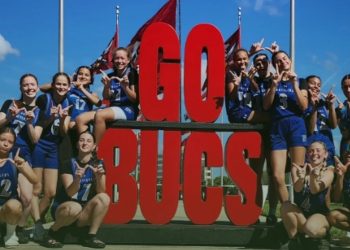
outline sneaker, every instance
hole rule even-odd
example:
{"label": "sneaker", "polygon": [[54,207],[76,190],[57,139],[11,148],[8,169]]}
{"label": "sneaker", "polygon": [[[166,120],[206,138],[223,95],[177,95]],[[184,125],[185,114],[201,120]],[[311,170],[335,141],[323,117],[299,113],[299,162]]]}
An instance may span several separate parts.
{"label": "sneaker", "polygon": [[33,233],[33,240],[37,242],[42,242],[44,239],[46,232],[45,234],[45,230],[41,222],[42,221],[39,221],[35,223]]}
{"label": "sneaker", "polygon": [[19,244],[27,244],[29,241],[29,236],[26,231],[25,231],[23,227],[17,227],[16,230],[16,236],[17,234]]}
{"label": "sneaker", "polygon": [[100,240],[95,236],[91,237],[88,237],[83,240],[82,243],[83,246],[93,248],[105,248],[105,243]]}
{"label": "sneaker", "polygon": [[17,240],[19,240],[15,232],[13,232],[13,233],[9,235],[5,235],[4,239],[5,247],[6,248],[12,248],[19,245],[19,241]]}
{"label": "sneaker", "polygon": [[277,222],[277,217],[274,215],[268,215],[266,218],[266,224],[269,225],[275,225]]}

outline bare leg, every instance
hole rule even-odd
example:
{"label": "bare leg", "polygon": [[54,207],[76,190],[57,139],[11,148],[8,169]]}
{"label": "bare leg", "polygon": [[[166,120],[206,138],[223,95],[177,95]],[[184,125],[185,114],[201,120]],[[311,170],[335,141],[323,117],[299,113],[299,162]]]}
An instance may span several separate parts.
{"label": "bare leg", "polygon": [[289,197],[288,192],[285,181],[285,167],[287,159],[287,150],[275,150],[271,151],[271,164],[273,173],[274,181],[276,185],[276,188],[279,199],[282,203],[289,200],[288,199]]}

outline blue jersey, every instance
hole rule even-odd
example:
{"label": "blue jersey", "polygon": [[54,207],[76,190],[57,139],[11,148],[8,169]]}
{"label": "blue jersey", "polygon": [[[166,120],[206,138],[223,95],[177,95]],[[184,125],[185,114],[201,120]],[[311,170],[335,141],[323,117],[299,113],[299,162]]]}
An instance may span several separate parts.
{"label": "blue jersey", "polygon": [[[329,117],[329,112],[326,106],[326,102],[324,100],[320,100],[318,104],[316,109],[317,115],[316,125],[313,134],[317,134],[320,133],[326,136],[333,142],[333,139],[332,130],[329,126],[329,121],[328,123]],[[311,116],[313,109],[313,105],[309,105],[307,109],[304,113],[304,117],[307,118]]]}
{"label": "blue jersey", "polygon": [[[250,88],[251,83],[248,77],[243,77],[238,87],[237,92],[237,98],[233,98],[227,94],[225,100],[226,111],[230,122],[243,122],[247,120],[252,110],[253,110],[252,97],[253,94]],[[227,71],[226,78],[226,83],[232,82],[233,80],[231,73]]]}
{"label": "blue jersey", "polygon": [[258,89],[254,91],[252,91],[253,99],[253,109],[260,112],[263,112],[263,99],[267,91],[271,84],[272,77],[263,78],[259,77],[255,77],[255,81],[257,84]]}
{"label": "blue jersey", "polygon": [[0,166],[0,205],[4,205],[3,204],[10,199],[18,199],[18,194],[17,190],[18,186],[18,174],[16,166],[11,161],[7,160],[1,168]]}
{"label": "blue jersey", "polygon": [[302,211],[305,216],[308,217],[316,213],[326,214],[329,212],[329,208],[327,206],[326,200],[326,196],[328,191],[328,187],[322,191],[318,193],[314,194],[311,193],[309,185],[305,185],[303,189],[299,192],[294,192],[294,200],[297,205]]}
{"label": "blue jersey", "polygon": [[[295,92],[294,93],[293,83],[289,81],[281,81],[278,85],[276,89],[274,100],[271,108],[272,112],[272,118],[275,119],[280,119],[285,117],[294,116],[301,116],[303,113],[297,103],[297,100]],[[299,88],[302,89],[306,89],[306,87],[304,81],[299,81]]]}
{"label": "blue jersey", "polygon": [[[72,87],[68,93],[67,95],[68,97],[69,103],[73,104],[71,116],[72,121],[73,120],[75,120],[77,116],[85,112],[91,111],[93,107],[93,105],[89,100],[87,96],[79,89],[75,87]],[[88,88],[86,88],[87,91],[91,93],[90,89]]]}
{"label": "blue jersey", "polygon": [[343,104],[344,104],[344,107],[341,109],[337,109],[337,117],[339,120],[338,126],[343,136],[346,134],[349,136],[350,132],[350,108],[347,100],[345,100]]}
{"label": "blue jersey", "polygon": [[[16,146],[19,146],[28,147],[32,146],[32,143],[29,137],[27,126],[27,123],[24,110],[23,110],[17,114],[12,121],[9,122],[9,126],[13,129],[16,134]],[[32,122],[33,126],[36,123],[39,115],[39,108],[33,109],[36,107],[35,106],[31,106],[21,103],[22,106],[28,111],[34,109],[34,114],[34,118]],[[3,105],[0,111],[7,114],[5,115],[9,115],[10,111],[9,109],[14,106],[13,105],[13,101],[11,100],[6,100]],[[16,103],[18,107],[18,100]]]}
{"label": "blue jersey", "polygon": [[[61,188],[57,194],[55,199],[57,203],[61,203],[70,200],[76,201],[82,204],[84,204],[87,202],[96,195],[96,191],[95,178],[93,171],[86,165],[84,166],[86,169],[84,175],[81,179],[79,189],[77,193],[76,193],[71,197],[68,196],[63,186]],[[79,162],[74,158],[73,157],[68,165],[64,165],[60,171],[60,174],[71,174],[74,178],[77,167],[77,165],[75,165]],[[89,160],[88,164],[93,165],[93,160]],[[82,167],[83,167],[81,163],[80,165]]]}
{"label": "blue jersey", "polygon": [[[119,81],[116,79],[112,79],[110,86],[111,95],[109,99],[110,103],[110,106],[135,106],[135,103],[131,102],[128,97],[121,85]],[[138,77],[137,73],[134,69],[129,66],[125,69],[125,70],[122,75],[118,75],[114,72],[111,74],[109,74],[109,78],[115,76],[119,78],[123,78],[124,76],[128,76],[130,86],[139,84],[138,83]]]}
{"label": "blue jersey", "polygon": [[56,103],[53,98],[51,93],[47,93],[39,97],[37,103],[40,110],[39,119],[37,125],[41,126],[43,127],[43,131],[40,140],[44,140],[53,144],[58,144],[61,139],[61,137],[59,133],[60,123],[60,117],[58,116],[51,122],[47,125],[47,120],[49,120],[51,116],[51,108],[60,104],[62,108],[64,108],[68,107],[70,103],[69,102],[67,98],[65,98],[60,102],[62,103]]}

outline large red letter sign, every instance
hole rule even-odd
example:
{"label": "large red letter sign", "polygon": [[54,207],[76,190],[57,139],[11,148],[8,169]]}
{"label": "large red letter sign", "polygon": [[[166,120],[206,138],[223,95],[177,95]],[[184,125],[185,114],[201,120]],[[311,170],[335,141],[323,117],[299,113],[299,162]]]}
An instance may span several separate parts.
{"label": "large red letter sign", "polygon": [[[222,108],[224,96],[225,80],[225,61],[224,44],[223,39],[220,33],[214,26],[207,24],[201,24],[192,29],[187,39],[185,51],[185,62],[184,85],[185,99],[186,109],[191,120],[199,122],[214,122],[220,115]],[[207,96],[203,99],[201,92],[201,75],[202,53],[206,52],[208,56],[207,67],[207,79],[208,83],[207,90]]]}
{"label": "large red letter sign", "polygon": [[208,133],[192,132],[186,143],[184,159],[184,177],[183,175],[184,183],[183,182],[184,190],[184,206],[186,214],[194,224],[210,224],[214,223],[220,214],[222,207],[223,195],[223,191],[222,187],[206,187],[206,197],[203,201],[202,194],[202,158],[204,153],[206,156],[206,166],[211,167],[221,167],[223,164],[223,155],[220,137],[216,133],[206,132]]}
{"label": "large red letter sign", "polygon": [[[112,199],[108,212],[104,220],[104,223],[111,224],[126,223],[133,219],[137,208],[137,186],[134,177],[130,175],[135,169],[137,162],[137,156],[138,152],[137,147],[137,139],[134,133],[131,129],[108,129],[105,133],[99,145],[98,156],[103,159],[106,167],[106,188],[107,192]],[[114,192],[113,192],[115,183],[117,186],[119,197],[118,202],[113,202]],[[115,149],[119,148],[119,165],[115,166]]]}
{"label": "large red letter sign", "polygon": [[226,145],[226,169],[229,175],[245,197],[245,204],[242,204],[241,197],[240,195],[225,195],[225,207],[226,213],[231,222],[236,225],[249,225],[256,222],[261,212],[261,208],[257,206],[256,201],[255,203],[257,190],[256,181],[256,173],[247,164],[243,152],[248,149],[248,158],[258,158],[260,155],[260,150],[261,138],[259,133],[255,132],[237,132],[230,136]]}
{"label": "large red letter sign", "polygon": [[[141,43],[139,60],[140,66],[140,84],[139,88],[140,102],[143,114],[147,120],[158,121],[179,121],[180,113],[180,44],[175,30],[170,25],[163,23],[153,23],[144,32]],[[162,94],[157,96],[160,87],[162,90]],[[158,73],[158,63],[160,63],[160,68]]]}

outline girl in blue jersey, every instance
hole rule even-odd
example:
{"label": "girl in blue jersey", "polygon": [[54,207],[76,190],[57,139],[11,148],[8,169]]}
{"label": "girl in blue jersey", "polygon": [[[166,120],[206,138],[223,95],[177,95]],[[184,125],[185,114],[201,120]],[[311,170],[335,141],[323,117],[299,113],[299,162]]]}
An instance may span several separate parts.
{"label": "girl in blue jersey", "polygon": [[105,75],[102,79],[102,83],[104,84],[103,93],[103,98],[110,100],[110,107],[96,111],[94,123],[94,133],[97,145],[99,143],[106,129],[106,123],[118,120],[136,120],[138,113],[137,93],[138,81],[138,73],[130,64],[130,53],[124,48],[118,48],[114,51],[113,56],[114,72],[108,75]]}
{"label": "girl in blue jersey", "polygon": [[350,143],[350,74],[343,76],[341,83],[342,90],[344,95],[347,99],[341,104],[340,104],[336,111],[337,111],[337,115],[339,128],[342,135],[342,137],[340,147],[340,156],[342,156],[346,149],[349,147]]}
{"label": "girl in blue jersey", "polygon": [[[329,167],[327,165],[328,152],[325,143],[318,141],[311,144],[307,150],[307,162],[301,166],[293,162],[291,172],[294,191],[294,203],[286,202],[282,204],[281,211],[282,220],[290,239],[289,244],[289,249],[313,249],[316,245],[329,246],[329,242],[325,237],[330,229],[330,225],[327,219],[329,212],[329,202],[327,199],[327,195],[332,183],[334,175],[334,170],[333,166]],[[302,238],[306,234],[308,238]]]}
{"label": "girl in blue jersey", "polygon": [[267,110],[271,109],[271,114],[273,123],[270,134],[271,148],[271,164],[274,178],[277,188],[279,198],[282,203],[289,200],[288,193],[285,181],[285,173],[288,151],[292,161],[298,165],[303,165],[305,160],[306,132],[305,122],[302,118],[303,111],[305,111],[308,105],[306,85],[301,82],[291,68],[291,61],[287,54],[283,51],[278,51],[272,55],[272,62],[277,72],[273,76],[271,85],[264,97],[264,109]]}
{"label": "girl in blue jersey", "polygon": [[105,170],[102,162],[96,159],[93,155],[96,146],[94,137],[89,131],[81,133],[77,144],[78,152],[77,158],[72,158],[70,163],[63,166],[60,170],[60,179],[62,184],[59,189],[54,201],[51,211],[52,216],[55,220],[49,231],[48,235],[43,244],[48,247],[62,247],[61,240],[63,240],[62,235],[62,229],[67,226],[74,224],[77,228],[89,226],[88,234],[84,236],[81,240],[82,245],[95,248],[104,248],[106,244],[97,238],[96,234],[107,212],[110,201],[109,197],[105,192]]}
{"label": "girl in blue jersey", "polygon": [[345,149],[341,158],[343,159],[342,161],[337,157],[335,157],[335,166],[336,180],[333,186],[333,191],[332,193],[334,202],[343,202],[343,207],[332,210],[328,218],[332,226],[339,228],[343,230],[350,231],[350,147]]}
{"label": "girl in blue jersey", "polygon": [[7,126],[0,128],[0,223],[7,223],[7,231],[6,235],[2,235],[3,230],[0,228],[0,238],[1,242],[4,242],[6,247],[10,247],[18,244],[18,239],[15,233],[16,226],[22,215],[23,208],[17,191],[19,183],[18,175],[21,174],[31,183],[35,185],[39,180],[27,161],[19,156],[20,149],[18,149],[16,154],[13,159],[9,158],[10,153],[16,141],[16,135],[13,129]]}
{"label": "girl in blue jersey", "polygon": [[[35,190],[32,201],[32,212],[35,223],[34,234],[34,240],[39,241],[43,240],[44,232],[40,218],[44,218],[44,216],[51,203],[52,199],[55,195],[58,176],[58,169],[59,165],[58,160],[58,146],[62,138],[67,132],[69,127],[70,117],[69,109],[71,107],[67,98],[67,94],[70,88],[70,78],[66,73],[61,72],[54,74],[52,81],[52,87],[50,91],[38,97],[36,103],[40,110],[38,122],[35,126],[35,136],[34,141],[37,142],[33,154],[33,169],[41,181],[38,185],[34,187]],[[40,193],[43,189],[43,196],[39,203],[39,197],[35,193]],[[29,124],[28,126],[33,126]]]}
{"label": "girl in blue jersey", "polygon": [[[18,100],[6,100],[1,108],[0,115],[0,127],[9,126],[16,132],[16,141],[11,154],[15,154],[20,147],[20,157],[25,159],[31,166],[32,162],[32,153],[34,145],[32,140],[34,131],[29,129],[26,123],[34,124],[38,116],[38,110],[35,104],[35,101],[38,90],[38,81],[35,75],[31,74],[25,74],[21,76],[20,81],[21,98]],[[16,233],[19,239],[19,243],[26,243],[30,240],[23,228],[25,225],[30,212],[33,188],[32,184],[21,174],[19,174],[19,187],[21,194],[21,200],[23,207],[23,213],[21,219],[18,223],[18,227],[16,229]]]}
{"label": "girl in blue jersey", "polygon": [[307,143],[310,144],[315,141],[321,141],[325,143],[327,147],[328,153],[328,157],[327,161],[329,165],[334,165],[335,148],[333,140],[332,128],[333,129],[337,127],[337,119],[334,104],[336,97],[331,90],[325,97],[325,99],[321,99],[321,81],[320,77],[313,75],[306,77],[309,95],[309,105],[307,109],[304,113],[306,120],[307,133],[308,135]]}

